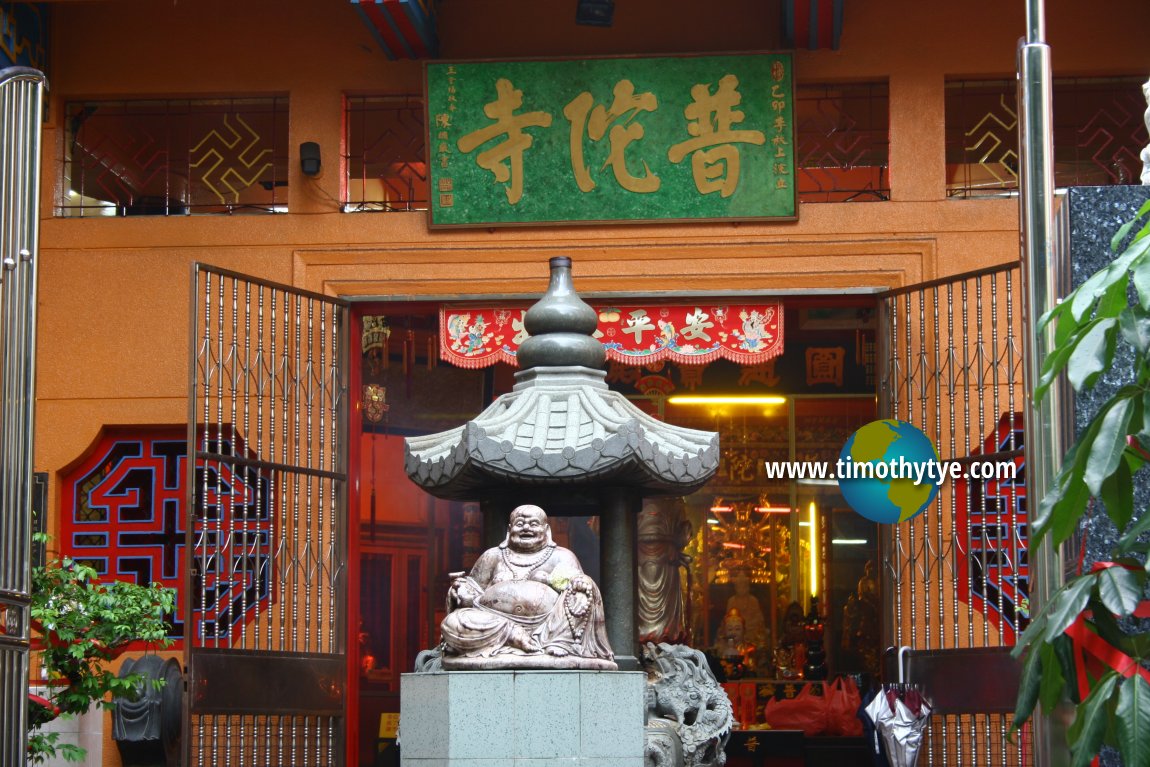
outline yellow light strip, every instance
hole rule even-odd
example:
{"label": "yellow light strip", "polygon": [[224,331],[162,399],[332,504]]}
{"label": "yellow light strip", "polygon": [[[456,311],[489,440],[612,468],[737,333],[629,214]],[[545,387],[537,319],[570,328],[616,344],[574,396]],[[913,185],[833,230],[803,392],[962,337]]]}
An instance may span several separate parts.
{"label": "yellow light strip", "polygon": [[818,597],[818,538],[817,507],[813,500],[809,505],[810,550],[810,581],[811,597]]}
{"label": "yellow light strip", "polygon": [[743,405],[774,405],[785,404],[787,400],[782,396],[765,395],[761,396],[717,395],[675,395],[668,398],[668,403],[676,405],[711,405],[720,404]]}

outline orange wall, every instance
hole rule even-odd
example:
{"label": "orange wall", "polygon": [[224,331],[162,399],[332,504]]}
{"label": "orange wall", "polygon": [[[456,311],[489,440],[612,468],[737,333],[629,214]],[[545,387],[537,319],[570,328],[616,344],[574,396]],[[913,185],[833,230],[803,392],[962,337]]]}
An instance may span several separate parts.
{"label": "orange wall", "polygon": [[[840,51],[795,52],[795,71],[800,82],[890,78],[892,199],[885,203],[804,205],[797,223],[744,223],[427,231],[424,214],[346,214],[338,213],[342,94],[420,92],[420,64],[387,61],[347,0],[108,0],[54,3],[49,120],[46,125],[42,209],[36,469],[54,473],[81,454],[104,424],[181,423],[186,417],[189,264],[201,260],[265,278],[341,295],[430,297],[490,293],[539,293],[546,284],[546,257],[572,255],[580,291],[747,290],[894,286],[999,263],[1018,257],[1016,200],[945,200],[943,88],[946,77],[1010,77],[1014,70],[1016,40],[1024,34],[1023,1],[977,0],[949,3],[914,0],[849,0]],[[290,146],[317,140],[323,149],[324,172],[317,180],[303,178],[294,162],[289,179],[290,215],[56,220],[51,211],[59,189],[63,102],[75,98],[284,93],[290,97]],[[441,32],[445,58],[753,50],[775,45],[777,3],[760,0],[619,0],[612,29],[574,27],[574,0],[442,0]],[[1057,75],[1145,73],[1150,6],[1145,0],[1110,0],[1104,3],[1047,0],[1050,41]],[[58,489],[53,481],[49,504],[56,509]]]}
{"label": "orange wall", "polygon": [[[420,92],[420,63],[387,61],[347,0],[184,0],[178,3],[109,0],[54,3],[49,122],[45,132],[36,467],[53,473],[80,454],[104,424],[185,421],[189,264],[201,260],[258,276],[346,296],[436,296],[495,292],[536,294],[545,286],[545,258],[570,254],[581,291],[763,290],[898,285],[1002,262],[1017,255],[1017,203],[1013,200],[945,200],[943,155],[943,85],[947,76],[1011,76],[1017,39],[1024,34],[1023,2],[924,3],[917,0],[851,0],[840,51],[796,51],[796,77],[805,82],[888,77],[891,91],[891,201],[883,203],[803,205],[798,223],[745,223],[428,231],[423,213],[347,214],[338,213],[342,94]],[[305,179],[293,164],[289,181],[290,215],[56,220],[51,213],[60,178],[62,104],[72,98],[273,93],[290,95],[290,147],[310,139],[322,144],[325,170],[319,179]],[[618,3],[612,29],[574,26],[572,3],[443,0],[441,26],[444,55],[462,57],[558,54],[746,50],[773,44],[775,5],[757,0],[729,0],[702,6],[690,0],[630,0]],[[1142,0],[1111,0],[1102,14],[1071,0],[1048,0],[1049,33],[1056,73],[1070,75],[1127,74],[1145,69],[1143,30],[1150,28],[1150,7]]]}

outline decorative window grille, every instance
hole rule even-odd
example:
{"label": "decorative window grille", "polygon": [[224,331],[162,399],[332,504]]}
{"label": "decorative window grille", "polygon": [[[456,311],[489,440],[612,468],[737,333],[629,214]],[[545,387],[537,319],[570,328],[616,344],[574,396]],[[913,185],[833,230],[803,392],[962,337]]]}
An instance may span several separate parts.
{"label": "decorative window grille", "polygon": [[288,106],[286,97],[189,100],[185,99],[71,102],[66,105],[61,184],[56,213],[62,216],[105,216],[278,213],[287,211],[288,147]]}
{"label": "decorative window grille", "polygon": [[795,130],[798,196],[801,203],[826,202],[882,201],[890,197],[889,164],[889,87],[884,83],[823,84],[799,84],[796,88]]}
{"label": "decorative window grille", "polygon": [[428,171],[425,158],[425,119],[422,99],[412,96],[348,96],[345,100],[345,165],[346,179],[343,209],[347,212],[372,211],[425,211],[428,206]]}
{"label": "decorative window grille", "polygon": [[[1141,170],[1139,153],[1147,138],[1142,116],[1146,104],[1141,92],[1141,77],[1120,78],[1055,80],[1052,87],[1053,117],[1054,181],[1056,187],[1137,184]],[[1018,118],[1016,82],[1012,81],[957,81],[946,84],[946,151],[948,196],[964,198],[1017,194],[1018,188]]]}

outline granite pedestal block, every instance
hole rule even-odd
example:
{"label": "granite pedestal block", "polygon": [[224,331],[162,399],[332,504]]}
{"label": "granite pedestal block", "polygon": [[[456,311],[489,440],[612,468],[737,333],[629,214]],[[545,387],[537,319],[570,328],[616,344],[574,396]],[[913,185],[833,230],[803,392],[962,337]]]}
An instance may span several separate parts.
{"label": "granite pedestal block", "polygon": [[598,671],[455,671],[401,675],[400,738],[402,767],[642,767],[644,762],[644,728],[646,675],[642,672]]}
{"label": "granite pedestal block", "polygon": [[[1108,186],[1104,187],[1070,187],[1060,205],[1059,215],[1063,239],[1061,243],[1062,257],[1069,261],[1071,280],[1070,289],[1077,288],[1094,273],[1110,264],[1117,255],[1111,249],[1111,239],[1122,225],[1134,219],[1140,207],[1150,199],[1150,186]],[[1102,375],[1092,390],[1074,394],[1074,438],[1080,437],[1106,401],[1122,387],[1134,382],[1135,374],[1133,352],[1127,346],[1119,346],[1112,365]],[[1099,502],[1093,513],[1087,513],[1080,522],[1073,541],[1080,548],[1081,560],[1075,554],[1084,573],[1095,563],[1112,559],[1112,550],[1121,535]],[[1134,520],[1141,518],[1150,506],[1150,482],[1144,473],[1138,473],[1133,481]],[[1104,747],[1100,755],[1100,767],[1118,767],[1122,761],[1112,749]],[[1129,235],[1118,252],[1122,251],[1130,241]],[[1130,301],[1136,300],[1131,290]]]}
{"label": "granite pedestal block", "polygon": [[[103,754],[105,723],[105,710],[98,706],[94,706],[84,714],[72,717],[60,717],[46,724],[41,731],[45,733],[59,733],[61,742],[85,748],[88,754],[82,762],[69,762],[61,756],[43,762],[44,767],[99,767],[104,763]],[[46,687],[34,686],[28,692],[48,698],[54,691]]]}

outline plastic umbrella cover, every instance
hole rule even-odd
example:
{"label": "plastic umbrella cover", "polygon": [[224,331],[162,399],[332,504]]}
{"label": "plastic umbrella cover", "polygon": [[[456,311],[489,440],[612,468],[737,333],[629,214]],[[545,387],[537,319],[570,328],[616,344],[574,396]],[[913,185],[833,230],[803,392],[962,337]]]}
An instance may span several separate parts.
{"label": "plastic umbrella cover", "polygon": [[868,745],[876,764],[887,764],[885,749],[882,745],[882,738],[878,728],[878,722],[882,719],[893,715],[883,690],[879,689],[863,708],[863,712],[874,726],[867,728],[867,734],[871,741]]}
{"label": "plastic umbrella cover", "polygon": [[921,748],[925,726],[932,709],[915,688],[899,692],[892,689],[875,696],[865,710],[875,724],[878,737],[882,738],[891,767],[915,767]]}

